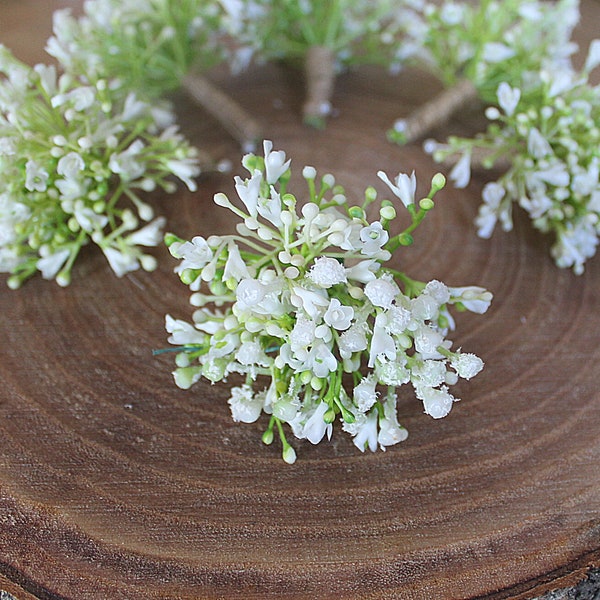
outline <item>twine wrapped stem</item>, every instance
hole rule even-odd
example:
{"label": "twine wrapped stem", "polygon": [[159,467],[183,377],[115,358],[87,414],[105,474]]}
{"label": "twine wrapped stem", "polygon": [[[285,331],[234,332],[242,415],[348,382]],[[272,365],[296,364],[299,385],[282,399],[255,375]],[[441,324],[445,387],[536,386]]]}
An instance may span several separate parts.
{"label": "twine wrapped stem", "polygon": [[261,139],[261,129],[256,121],[234,100],[202,76],[196,75],[189,75],[183,79],[183,87],[192,98],[221,123],[226,130],[238,141],[244,151],[252,151],[255,147],[257,141]]}
{"label": "twine wrapped stem", "polygon": [[445,89],[439,94],[421,106],[405,119],[398,120],[394,128],[394,137],[402,143],[409,143],[425,137],[432,129],[447,122],[456,111],[475,101],[479,95],[474,85],[468,79],[463,79],[453,86]]}
{"label": "twine wrapped stem", "polygon": [[324,126],[325,118],[331,111],[330,101],[332,96],[335,78],[335,56],[333,50],[324,46],[314,46],[309,49],[305,58],[306,99],[303,107],[303,117],[306,124],[320,128]]}

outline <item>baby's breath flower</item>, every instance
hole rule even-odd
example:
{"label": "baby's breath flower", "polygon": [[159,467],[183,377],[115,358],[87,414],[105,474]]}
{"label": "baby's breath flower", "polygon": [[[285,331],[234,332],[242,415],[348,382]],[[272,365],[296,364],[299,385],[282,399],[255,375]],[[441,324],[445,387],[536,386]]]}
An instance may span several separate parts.
{"label": "baby's breath flower", "polygon": [[[397,422],[397,389],[410,382],[426,413],[438,419],[448,413],[455,400],[447,389],[461,378],[471,379],[484,364],[477,356],[451,350],[452,343],[446,338],[452,305],[482,313],[488,308],[492,295],[481,287],[449,287],[439,281],[419,282],[384,265],[396,249],[404,244],[431,207],[406,206],[404,213],[411,223],[395,235],[389,222],[368,222],[366,207],[376,199],[368,190],[362,207],[333,202],[334,194],[344,194],[328,175],[318,187],[314,168],[303,169],[309,192],[301,202],[286,189],[290,178],[290,161],[268,141],[264,144],[265,158],[249,154],[242,159],[250,177],[234,179],[239,201],[235,206],[223,193],[215,196],[216,205],[230,209],[243,223],[237,234],[183,240],[170,233],[165,238],[172,255],[181,261],[175,270],[192,291],[191,303],[197,308],[190,323],[166,316],[168,339],[177,349],[175,383],[186,390],[202,377],[217,383],[233,372],[245,376],[244,384],[232,387],[229,403],[234,421],[254,422],[262,411],[271,417],[262,439],[269,445],[277,432],[282,443],[283,459],[291,464],[297,456],[285,437],[284,425],[288,424],[295,437],[315,444],[332,435],[337,421],[361,451],[383,449],[406,439],[407,431]],[[442,178],[435,176],[428,199],[444,186]],[[407,182],[414,195],[417,180],[414,175],[394,179]],[[377,256],[365,259],[365,250],[376,240]],[[350,238],[331,235],[343,230],[354,232]]]}
{"label": "baby's breath flower", "polygon": [[[441,2],[422,2],[415,12],[419,26],[407,28],[406,35],[397,43],[415,48],[410,59],[416,65],[432,72],[445,86],[444,91],[407,118],[398,119],[388,133],[389,140],[402,144],[413,141],[428,134],[434,127],[447,121],[455,111],[479,98],[487,104],[495,104],[497,91],[500,104],[508,115],[515,109],[521,89],[528,81],[531,75],[545,69],[552,71],[564,67],[578,47],[570,39],[571,33],[579,18],[578,0],[558,0],[551,2],[532,0],[525,4],[520,0],[491,0],[473,3],[445,0]],[[466,160],[453,176],[463,188],[469,181]],[[496,114],[492,106],[490,115]]]}
{"label": "baby's breath flower", "polygon": [[324,256],[315,259],[313,265],[308,273],[308,277],[316,286],[324,288],[329,288],[337,284],[347,282],[347,277],[344,267],[339,260]]}
{"label": "baby's breath flower", "polygon": [[502,82],[497,89],[497,110],[486,132],[473,138],[451,138],[446,145],[430,145],[434,158],[441,161],[452,155],[469,156],[477,151],[484,152],[489,156],[486,166],[492,166],[498,159],[508,164],[504,174],[483,186],[482,201],[476,220],[478,235],[488,239],[499,222],[503,230],[512,230],[512,206],[515,202],[528,213],[535,228],[556,238],[550,252],[559,267],[572,268],[576,274],[582,274],[586,261],[595,254],[600,234],[600,160],[598,153],[600,138],[600,86],[589,83],[587,68],[595,68],[598,43],[592,43],[585,69],[579,72],[568,66],[540,71],[537,75],[531,74],[527,83],[521,89]]}
{"label": "baby's breath flower", "polygon": [[199,0],[153,0],[149,2],[134,0],[87,0],[83,5],[83,16],[74,17],[69,8],[55,11],[53,19],[53,34],[47,42],[46,51],[60,62],[64,69],[71,73],[84,74],[89,81],[98,82],[108,79],[119,80],[123,89],[136,91],[139,97],[146,99],[159,97],[181,86],[181,81],[193,67],[211,67],[222,55],[217,42],[219,37],[219,15],[218,4]]}
{"label": "baby's breath flower", "polygon": [[[171,126],[166,137],[156,120],[154,107],[136,99],[133,94],[114,95],[115,86],[91,86],[72,76],[57,76],[53,68],[38,65],[32,69],[16,60],[6,49],[0,48],[0,71],[7,77],[0,82],[0,164],[3,176],[0,188],[0,271],[11,273],[8,283],[12,289],[39,270],[45,279],[55,279],[60,286],[70,283],[71,268],[82,246],[92,241],[100,247],[114,272],[120,276],[139,268],[152,271],[156,266],[156,259],[140,250],[142,246],[155,246],[162,236],[163,218],[154,218],[154,210],[140,198],[140,191],[159,186],[168,191],[173,185],[169,178],[174,171],[172,161],[185,161],[186,171],[180,174],[188,185],[194,185],[190,177],[197,173],[195,152]],[[136,105],[134,117],[130,110]]]}
{"label": "baby's breath flower", "polygon": [[233,420],[237,422],[251,423],[257,420],[262,412],[263,408],[262,398],[255,395],[252,389],[248,384],[238,387],[231,388],[231,396],[228,402],[231,409]]}
{"label": "baby's breath flower", "polygon": [[304,63],[306,74],[307,97],[303,108],[305,123],[322,128],[326,117],[332,113],[331,99],[335,75],[342,69],[355,64],[382,64],[393,72],[398,70],[413,52],[409,45],[399,46],[397,40],[413,23],[417,24],[413,0],[398,3],[390,0],[330,0],[326,2],[319,0],[294,0],[283,2],[268,0],[227,0],[223,5],[227,14],[222,22],[237,45],[229,60],[234,67],[245,66],[253,55],[260,60],[285,60]]}
{"label": "baby's breath flower", "polygon": [[[258,135],[259,125],[240,106],[201,75],[215,65],[225,60],[232,45],[229,38],[223,40],[228,26],[227,11],[220,1],[202,0],[85,0],[81,16],[73,16],[70,9],[57,10],[54,14],[53,36],[47,42],[46,51],[58,60],[64,71],[86,80],[93,86],[107,87],[109,81],[118,81],[121,95],[132,91],[142,100],[152,102],[182,88],[197,102],[223,124],[241,144],[243,148],[253,147]],[[167,165],[175,175],[193,187],[193,175],[187,162],[177,157]],[[134,120],[139,104],[133,103],[128,106],[130,118]],[[78,92],[83,103],[85,98]]]}
{"label": "baby's breath flower", "polygon": [[[527,1],[525,10],[522,0],[494,0],[472,4],[464,2],[458,4],[453,0],[446,0],[440,3],[424,2],[420,9],[421,28],[409,30],[406,35],[413,38],[419,49],[415,54],[415,61],[428,67],[450,86],[461,77],[469,78],[487,102],[492,99],[500,82],[507,82],[507,92],[513,85],[519,87],[524,73],[553,65],[564,64],[577,47],[570,40],[572,31],[579,19],[578,0],[558,0],[550,3],[537,0]],[[460,18],[447,18],[450,12]]]}

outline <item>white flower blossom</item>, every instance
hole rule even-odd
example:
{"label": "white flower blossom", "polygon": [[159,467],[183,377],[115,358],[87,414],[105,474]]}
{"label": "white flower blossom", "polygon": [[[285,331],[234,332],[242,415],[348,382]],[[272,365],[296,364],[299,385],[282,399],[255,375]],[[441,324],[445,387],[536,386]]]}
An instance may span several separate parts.
{"label": "white flower blossom", "polygon": [[265,162],[266,180],[268,184],[273,184],[278,181],[281,176],[286,172],[292,160],[285,161],[286,157],[285,152],[281,151],[272,151],[273,146],[271,141],[265,140],[263,145],[265,156]]}
{"label": "white flower blossom", "polygon": [[384,230],[382,225],[378,220],[368,226],[361,229],[360,234],[360,238],[363,243],[361,253],[367,256],[372,256],[378,253],[387,242],[389,240],[389,236],[388,232]]}
{"label": "white flower blossom", "polygon": [[439,389],[428,387],[417,387],[416,390],[417,397],[422,400],[425,413],[435,419],[446,417],[450,411],[455,400],[453,396],[448,391],[445,385]]}
{"label": "white flower blossom", "polygon": [[[413,318],[413,312],[402,306],[390,306],[385,313],[385,328],[388,333],[400,335],[408,328]],[[414,303],[412,307],[414,310]]]}
{"label": "white flower blossom", "polygon": [[75,179],[85,167],[85,161],[79,153],[75,152],[71,152],[59,159],[56,170],[58,174],[63,176],[68,179]]}
{"label": "white flower blossom", "polygon": [[159,217],[126,237],[129,244],[139,246],[148,246],[150,247],[155,246],[162,240],[162,231],[166,222],[166,217]]}
{"label": "white flower blossom", "polygon": [[314,373],[315,377],[323,378],[327,377],[330,373],[335,371],[338,367],[338,363],[336,358],[326,343],[320,340],[316,340],[309,352],[306,361],[306,368]]}
{"label": "white flower blossom", "polygon": [[509,117],[513,114],[520,100],[521,94],[521,90],[517,88],[512,88],[507,82],[501,82],[499,86],[498,85],[497,96],[499,105],[505,113]]}
{"label": "white flower blossom", "polygon": [[460,353],[452,357],[450,361],[451,366],[453,367],[461,378],[470,379],[479,373],[483,367],[483,361],[475,355],[470,353]]}
{"label": "white flower blossom", "polygon": [[107,246],[109,247],[103,247],[102,250],[115,274],[119,277],[122,277],[128,273],[137,270],[139,267],[139,263],[135,255],[121,251],[113,247]]}
{"label": "white flower blossom", "polygon": [[[352,432],[354,433],[353,442],[357,448],[363,452],[367,448],[373,452],[377,449],[378,439],[377,424],[377,415],[376,411],[372,411],[365,415],[359,415],[352,427]],[[345,430],[348,430],[347,425]]]}
{"label": "white flower blossom", "polygon": [[105,215],[96,213],[93,209],[84,205],[83,201],[79,200],[74,204],[73,211],[75,218],[82,229],[87,232],[91,232],[95,230],[102,230],[108,224],[108,217]]}
{"label": "white flower blossom", "polygon": [[[332,437],[336,420],[361,451],[384,449],[407,439],[407,431],[397,422],[397,388],[410,383],[429,414],[438,418],[447,413],[453,400],[447,388],[462,378],[472,378],[483,364],[474,355],[451,351],[452,343],[445,337],[453,321],[449,311],[452,305],[481,312],[489,305],[491,294],[478,286],[452,288],[439,281],[419,282],[384,266],[391,256],[386,247],[397,248],[403,231],[392,237],[379,221],[368,224],[365,209],[334,201],[337,194],[346,197],[331,174],[322,178],[320,190],[315,168],[303,169],[310,195],[297,213],[298,203],[286,185],[290,179],[289,162],[268,143],[264,146],[272,168],[280,169],[276,181],[265,183],[267,165],[252,154],[242,160],[252,175],[252,180],[236,179],[236,190],[247,212],[234,206],[224,194],[217,194],[216,205],[230,210],[242,221],[235,235],[213,235],[207,240],[199,236],[188,242],[167,234],[170,253],[180,262],[175,269],[193,293],[189,301],[196,308],[188,325],[168,317],[169,342],[177,346],[175,383],[186,390],[201,377],[215,384],[233,373],[246,377],[244,384],[233,387],[229,401],[234,421],[253,422],[264,412],[269,419],[262,440],[269,445],[278,433],[285,462],[296,461],[296,452],[286,440],[284,424],[296,438],[315,444]],[[411,207],[406,213],[415,221],[409,227],[413,230],[424,215]],[[263,377],[271,378],[265,390],[256,391],[254,382]],[[373,256],[365,259],[362,246],[373,242]],[[396,217],[391,211],[383,211],[388,223]],[[440,183],[439,178],[432,183],[432,197]],[[367,201],[374,201],[371,189],[366,192]],[[350,236],[336,234],[351,230]]]}
{"label": "white flower blossom", "polygon": [[449,176],[454,183],[455,187],[460,188],[458,189],[464,188],[469,184],[471,175],[471,156],[470,152],[465,152],[460,159],[452,169]]}
{"label": "white flower blossom", "polygon": [[384,276],[370,281],[365,285],[364,292],[367,297],[374,306],[385,308],[390,308],[400,290],[396,284],[388,277]]}
{"label": "white flower blossom", "polygon": [[247,267],[240,254],[240,251],[237,245],[233,242],[229,242],[228,247],[228,258],[224,268],[223,276],[224,280],[228,280],[232,278],[239,282],[242,279],[247,280],[251,277]]}
{"label": "white flower blossom", "polygon": [[409,175],[403,173],[399,173],[393,183],[384,171],[379,171],[377,174],[379,178],[387,184],[390,189],[402,202],[407,207],[415,202],[416,185],[416,177],[414,171]]}
{"label": "white flower blossom", "polygon": [[386,400],[383,404],[384,410],[384,417],[378,421],[380,429],[378,435],[378,443],[383,451],[388,447],[404,441],[408,438],[408,431],[398,423],[396,410],[397,398],[396,394],[388,394]]}
{"label": "white flower blossom", "polygon": [[542,135],[536,127],[532,127],[529,131],[527,145],[528,152],[535,158],[540,159],[552,153],[552,148],[548,141]]}
{"label": "white flower blossom", "polygon": [[316,285],[323,288],[329,288],[337,284],[347,282],[347,276],[343,265],[337,259],[326,257],[319,257],[314,262],[308,274],[308,278]]}
{"label": "white flower blossom", "polygon": [[329,304],[329,301],[326,296],[318,292],[307,289],[300,286],[294,286],[292,289],[292,295],[290,299],[293,304],[299,308],[302,308],[311,318],[315,319],[321,316],[325,309]]}
{"label": "white flower blossom", "polygon": [[442,345],[443,337],[441,333],[428,326],[424,325],[424,326],[419,327],[414,336],[415,349],[425,358],[441,358],[438,348]]}
{"label": "white flower blossom", "polygon": [[238,176],[235,177],[235,188],[238,195],[244,204],[250,216],[255,217],[258,213],[258,203],[260,192],[260,186],[263,179],[261,171],[255,170],[251,178],[249,179],[243,180]]}
{"label": "white flower blossom", "polygon": [[499,63],[507,60],[515,55],[514,49],[502,43],[496,42],[490,42],[485,44],[483,49],[482,60],[491,63]]}
{"label": "white flower blossom", "polygon": [[200,174],[200,169],[195,157],[188,157],[181,159],[168,159],[165,164],[166,169],[185,183],[189,190],[193,192],[197,190],[197,185],[194,179],[196,177]]}
{"label": "white flower blossom", "polygon": [[64,249],[37,260],[36,266],[41,272],[43,279],[53,279],[61,269],[70,254],[69,249]]}
{"label": "white flower blossom", "polygon": [[237,422],[252,423],[258,419],[263,409],[263,405],[260,397],[254,394],[250,385],[244,385],[231,388],[231,395],[228,401],[232,414],[233,420]]}
{"label": "white flower blossom", "polygon": [[354,353],[361,352],[367,349],[368,345],[367,330],[365,325],[355,323],[341,335],[338,341],[338,345],[342,358],[349,358]]}
{"label": "white flower blossom", "polygon": [[450,300],[450,292],[448,286],[442,282],[435,280],[430,280],[426,285],[424,289],[424,293],[434,299],[438,306],[445,304]]}
{"label": "white flower blossom", "polygon": [[374,260],[370,259],[368,260],[362,260],[353,266],[345,268],[345,273],[348,280],[354,280],[364,284],[376,278],[375,272],[379,269],[379,263]]}
{"label": "white flower blossom", "polygon": [[449,287],[450,294],[452,303],[459,302],[468,310],[480,314],[485,313],[489,307],[493,296],[486,289],[479,286],[464,286],[462,287]]}
{"label": "white flower blossom", "polygon": [[596,68],[600,63],[600,39],[594,39],[590,44],[584,67],[585,72],[590,72]]}
{"label": "white flower blossom", "polygon": [[323,317],[324,321],[331,327],[339,331],[343,331],[348,329],[354,316],[354,309],[350,306],[343,306],[337,298],[332,298],[328,307]]}
{"label": "white flower blossom", "polygon": [[177,272],[182,272],[187,269],[201,269],[207,265],[213,257],[213,253],[204,237],[200,236],[194,236],[192,240],[179,243],[175,243],[170,246],[170,253],[174,256],[183,260],[177,267]]}
{"label": "white flower blossom", "polygon": [[437,387],[445,382],[447,373],[444,361],[427,359],[420,363],[417,363],[416,367],[412,369],[412,376],[411,378],[415,386]]}
{"label": "white flower blossom", "polygon": [[119,174],[125,181],[131,181],[139,178],[145,172],[144,164],[137,159],[144,147],[142,140],[135,140],[127,149],[122,152],[113,154],[110,158],[109,163],[109,167],[113,173]]}
{"label": "white flower blossom", "polygon": [[377,381],[371,374],[369,376],[362,379],[359,384],[355,387],[353,396],[355,404],[360,412],[363,413],[367,412],[377,400],[378,392],[376,391]]}
{"label": "white flower blossom", "polygon": [[44,192],[47,188],[47,182],[49,178],[49,174],[43,167],[32,160],[28,160],[25,166],[26,170],[26,174],[25,187],[30,191]]}
{"label": "white flower blossom", "polygon": [[378,314],[375,320],[371,342],[368,366],[373,367],[377,361],[383,362],[396,360],[397,350],[395,342],[393,338],[386,330],[387,320],[384,314]]}
{"label": "white flower blossom", "polygon": [[316,408],[312,415],[308,419],[305,424],[303,430],[303,435],[311,444],[318,444],[327,433],[329,439],[332,433],[333,427],[331,423],[326,423],[324,420],[324,415],[329,409],[329,405],[322,401]]}

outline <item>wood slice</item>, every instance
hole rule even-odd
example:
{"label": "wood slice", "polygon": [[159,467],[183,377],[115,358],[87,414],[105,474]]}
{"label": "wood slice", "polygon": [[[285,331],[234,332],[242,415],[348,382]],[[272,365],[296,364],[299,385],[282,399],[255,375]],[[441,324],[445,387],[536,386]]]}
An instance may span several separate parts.
{"label": "wood slice", "polygon": [[[407,390],[400,395],[399,417],[410,433],[408,440],[383,452],[361,454],[341,431],[319,446],[293,440],[300,459],[292,466],[283,463],[277,449],[259,442],[265,420],[249,425],[233,424],[227,404],[228,386],[201,382],[188,392],[174,387],[172,355],[151,356],[152,349],[167,347],[164,314],[189,319],[188,292],[173,272],[175,262],[163,247],[155,249],[159,270],[116,279],[99,252],[87,248],[74,269],[72,285],[65,289],[36,277],[18,291],[0,290],[2,330],[0,377],[0,582],[12,582],[10,593],[45,599],[351,598],[372,599],[526,598],[571,579],[600,559],[600,393],[598,382],[600,315],[600,258],[592,259],[582,277],[556,268],[548,254],[550,240],[533,231],[527,218],[518,212],[513,233],[498,232],[488,241],[477,239],[473,222],[486,176],[480,175],[465,192],[447,188],[418,234],[415,245],[397,253],[396,266],[421,279],[437,278],[451,285],[482,284],[496,296],[488,315],[459,315],[454,344],[483,357],[487,368],[473,380],[456,386],[461,400],[446,419],[435,421],[423,414],[421,405]],[[399,148],[386,142],[385,132],[392,122],[437,88],[434,82],[411,71],[394,78],[377,69],[361,69],[338,78],[333,103],[339,113],[322,132],[301,125],[302,83],[295,72],[276,66],[255,69],[237,79],[215,74],[214,79],[260,121],[267,137],[292,158],[296,185],[290,189],[302,195],[301,169],[306,163],[333,174],[355,201],[369,184],[384,192],[375,172],[415,171],[423,189],[437,168],[418,146]],[[218,124],[183,98],[179,104],[183,133],[216,157],[232,160],[234,172],[201,176],[199,192],[153,197],[158,211],[168,217],[169,229],[184,237],[231,231],[229,212],[211,203],[217,190],[234,197],[233,174],[242,174],[239,149]]]}

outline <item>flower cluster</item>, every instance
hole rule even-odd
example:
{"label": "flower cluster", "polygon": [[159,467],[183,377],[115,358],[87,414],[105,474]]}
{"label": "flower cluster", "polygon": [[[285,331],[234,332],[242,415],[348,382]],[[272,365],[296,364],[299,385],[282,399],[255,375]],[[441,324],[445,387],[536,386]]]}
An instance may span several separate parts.
{"label": "flower cluster", "polygon": [[[421,21],[407,30],[403,45],[413,48],[411,62],[432,72],[449,88],[463,80],[469,81],[473,88],[470,93],[487,103],[494,101],[498,84],[504,82],[515,88],[524,85],[541,70],[559,68],[568,65],[570,55],[578,48],[570,39],[574,27],[579,19],[578,0],[559,0],[555,2],[511,0],[498,1],[490,0],[474,3],[447,1],[440,3],[423,3],[417,12]],[[388,134],[390,140],[401,144],[405,142],[406,119],[398,119]]]}
{"label": "flower cluster", "polygon": [[5,77],[0,83],[0,169],[3,175],[0,191],[0,271],[11,273],[7,284],[14,289],[38,270],[48,279],[55,279],[61,285],[69,284],[72,265],[82,246],[91,240],[101,248],[118,277],[140,267],[151,271],[155,266],[155,259],[141,250],[140,246],[154,246],[160,241],[163,218],[154,219],[153,209],[138,196],[159,187],[172,192],[175,184],[169,178],[173,173],[195,190],[193,178],[198,172],[196,153],[181,137],[173,125],[173,116],[168,110],[139,101],[133,93],[121,94],[112,82],[100,79],[92,86],[70,75],[57,76],[55,67],[40,64],[32,68],[16,60],[7,49],[0,47],[0,71]]}
{"label": "flower cluster", "polygon": [[592,86],[588,80],[589,73],[600,63],[600,39],[591,44],[584,68],[580,73],[568,67],[541,71],[536,81],[520,88],[503,83],[497,88],[497,106],[488,107],[486,114],[491,122],[486,132],[474,138],[449,138],[447,145],[428,141],[425,148],[439,161],[456,154],[461,157],[450,175],[459,188],[469,183],[471,158],[477,151],[485,153],[484,166],[491,166],[501,159],[509,163],[508,170],[495,181],[487,183],[483,191],[483,203],[476,218],[480,237],[489,238],[499,219],[504,230],[512,229],[512,204],[516,203],[528,212],[536,229],[555,234],[556,240],[551,250],[558,267],[572,267],[575,273],[582,274],[586,260],[595,254],[600,232],[600,86]]}
{"label": "flower cluster", "polygon": [[475,5],[448,1],[438,5],[428,4],[425,9],[428,23],[428,29],[425,47],[432,65],[444,81],[449,82],[461,75],[469,77],[482,92],[485,100],[491,97],[500,81],[521,82],[524,73],[558,63],[564,63],[577,48],[570,40],[572,31],[579,19],[578,0],[559,0],[551,3],[534,0],[506,0],[502,2],[486,0]]}
{"label": "flower cluster", "polygon": [[[151,102],[181,89],[213,116],[239,141],[243,148],[253,148],[256,141],[261,137],[258,124],[245,110],[202,75],[206,70],[230,58],[236,52],[224,28],[230,25],[220,0],[86,0],[82,17],[74,17],[68,8],[54,12],[54,35],[47,41],[46,50],[59,61],[63,69],[93,85],[98,81],[109,79],[118,82],[121,93],[134,92],[139,99]],[[214,166],[214,161],[207,155],[204,161]]]}
{"label": "flower cluster", "polygon": [[[460,378],[471,379],[484,365],[476,355],[451,349],[451,342],[445,336],[454,323],[448,307],[484,313],[493,296],[481,287],[450,287],[439,281],[419,282],[385,265],[398,247],[412,243],[412,233],[433,206],[433,196],[446,184],[443,175],[434,176],[428,196],[415,202],[416,176],[400,174],[392,180],[383,172],[378,173],[410,217],[411,223],[398,234],[391,234],[397,215],[392,201],[382,200],[376,221],[366,218],[378,194],[372,186],[366,189],[363,205],[350,206],[343,189],[329,173],[318,179],[315,168],[307,166],[302,171],[310,197],[302,206],[287,189],[291,174],[290,161],[267,140],[264,144],[264,158],[249,153],[242,161],[251,176],[234,180],[240,203],[234,204],[221,192],[214,197],[216,205],[230,209],[240,220],[236,234],[183,240],[169,233],[165,239],[172,255],[181,261],[175,270],[192,291],[190,302],[196,308],[192,323],[166,316],[166,327],[177,354],[174,375],[177,386],[186,389],[203,377],[212,382],[224,381],[232,372],[246,376],[243,384],[232,388],[229,403],[234,421],[255,422],[263,411],[271,416],[262,441],[272,443],[275,429],[283,443],[283,459],[292,464],[297,456],[285,436],[283,425],[287,424],[297,438],[316,443],[331,435],[336,417],[360,450],[384,448],[404,440],[408,434],[396,418],[397,388],[410,382],[426,413],[436,419],[448,415],[455,400],[449,389]],[[268,379],[263,390],[253,386],[264,375]]]}
{"label": "flower cluster", "polygon": [[351,1],[335,0],[325,3],[314,0],[294,0],[286,2],[277,2],[273,0],[221,0],[226,12],[227,28],[241,40],[246,42],[249,49],[265,57],[285,59],[302,57],[310,46],[327,46],[333,50],[342,64],[358,64],[366,62],[381,62],[387,66],[390,60],[400,56],[394,34],[405,29],[401,25],[402,17],[412,13],[412,2],[395,3],[388,0],[355,0]]}
{"label": "flower cluster", "polygon": [[330,98],[335,72],[351,65],[362,64],[380,64],[392,70],[399,68],[410,53],[408,47],[399,46],[398,40],[410,26],[413,21],[412,1],[396,2],[389,0],[332,0],[325,2],[318,0],[294,0],[283,2],[275,0],[221,0],[227,14],[222,23],[239,45],[233,59],[238,64],[247,64],[254,55],[260,60],[283,60],[304,62],[306,74],[307,99],[304,109],[305,122],[317,126],[323,126],[323,120],[331,111]]}
{"label": "flower cluster", "polygon": [[85,0],[83,16],[74,18],[68,8],[54,12],[53,36],[48,40],[46,50],[59,61],[66,71],[80,74],[91,82],[108,78],[119,80],[122,89],[135,91],[138,96],[144,99],[159,97],[180,87],[181,81],[193,67],[205,68],[217,62],[223,54],[218,48],[219,24],[222,11],[217,3],[204,0]]}

